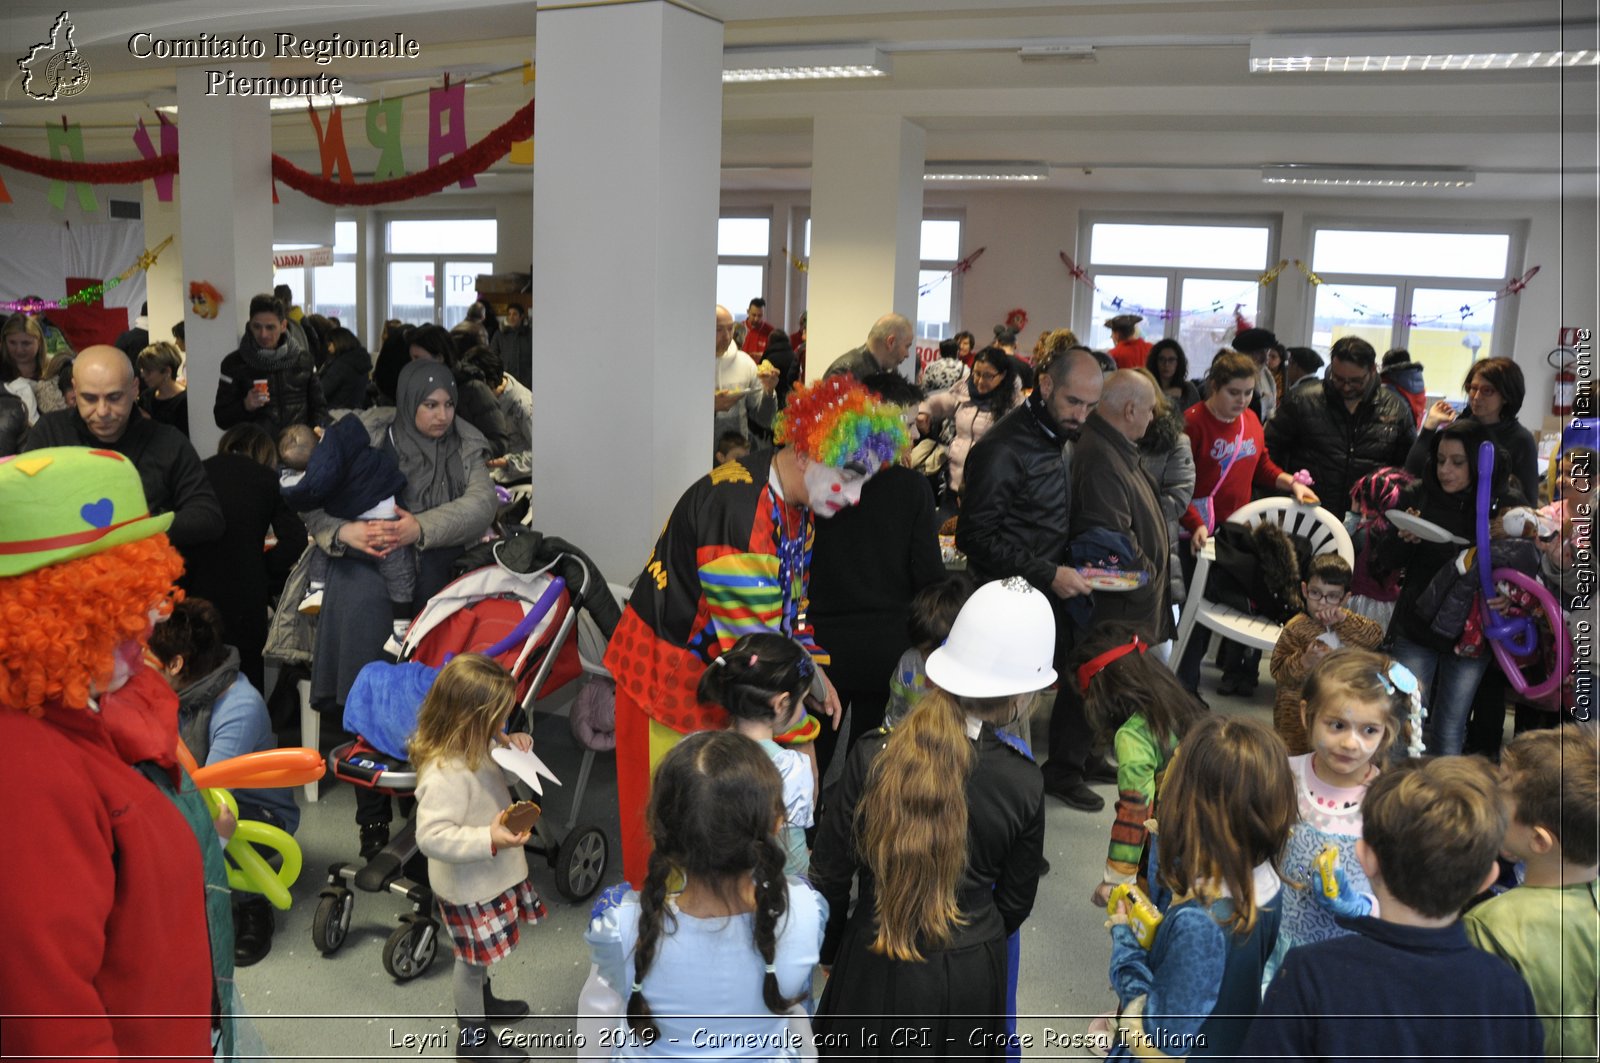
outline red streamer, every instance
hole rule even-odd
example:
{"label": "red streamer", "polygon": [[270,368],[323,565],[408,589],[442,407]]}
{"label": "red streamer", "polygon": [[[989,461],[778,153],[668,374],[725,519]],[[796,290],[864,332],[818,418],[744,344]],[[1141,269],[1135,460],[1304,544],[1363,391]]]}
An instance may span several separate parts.
{"label": "red streamer", "polygon": [[[348,185],[325,179],[301,169],[278,154],[272,155],[272,176],[311,198],[335,205],[376,205],[426,196],[483,171],[508,153],[513,142],[533,136],[535,101],[530,101],[502,124],[464,152],[428,170],[387,181]],[[99,184],[131,184],[178,171],[178,155],[111,163],[76,163],[35,156],[0,145],[0,165],[51,179]]]}

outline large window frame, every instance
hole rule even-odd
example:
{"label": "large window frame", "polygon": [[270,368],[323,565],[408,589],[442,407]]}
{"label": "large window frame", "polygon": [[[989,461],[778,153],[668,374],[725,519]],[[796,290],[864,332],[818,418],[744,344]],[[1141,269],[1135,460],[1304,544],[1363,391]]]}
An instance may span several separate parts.
{"label": "large window frame", "polygon": [[[486,267],[482,272],[492,272],[498,252],[498,218],[493,211],[411,211],[378,213],[371,222],[378,226],[379,263],[376,272],[383,293],[379,303],[384,309],[384,319],[395,317],[390,269],[397,264],[415,263],[432,265],[434,278],[432,311],[426,322],[412,320],[416,315],[400,315],[408,324],[437,323],[448,329],[465,317],[465,308],[452,320],[450,316],[452,310],[445,284],[437,279],[446,275],[449,264],[483,263]],[[496,240],[495,248],[488,251],[395,252],[391,250],[390,224],[416,221],[489,222],[495,226]]]}
{"label": "large window frame", "polygon": [[[1275,214],[1206,214],[1153,212],[1093,211],[1080,213],[1077,262],[1094,278],[1104,275],[1158,279],[1166,288],[1161,308],[1167,316],[1164,320],[1145,320],[1140,327],[1141,335],[1152,342],[1162,338],[1180,338],[1183,320],[1180,314],[1186,281],[1236,283],[1241,294],[1253,286],[1252,298],[1244,303],[1240,311],[1255,324],[1272,327],[1273,307],[1258,279],[1280,259],[1282,244],[1282,218]],[[1195,266],[1140,266],[1092,260],[1094,226],[1098,224],[1252,228],[1267,230],[1266,256],[1259,268],[1222,268]],[[1110,344],[1104,321],[1118,314],[1118,308],[1100,305],[1100,293],[1086,290],[1087,298],[1078,298],[1075,291],[1074,331],[1088,345],[1102,350]],[[1205,350],[1192,337],[1184,343],[1191,377],[1205,372],[1224,333],[1234,327],[1233,306],[1226,306],[1216,314],[1216,344]]]}
{"label": "large window frame", "polygon": [[[760,221],[767,231],[767,252],[762,255],[723,254],[720,245],[720,228],[717,259],[719,300],[721,295],[721,267],[755,268],[760,270],[760,284],[755,296],[772,301],[770,296],[772,243],[772,210],[756,208],[732,208],[719,212],[719,223],[724,220]],[[747,316],[750,296],[736,304],[727,306],[736,323],[744,321]],[[773,326],[780,326],[780,322],[772,321]]]}
{"label": "large window frame", "polygon": [[[922,274],[931,272],[938,275],[952,270],[970,250],[966,245],[969,233],[966,223],[966,210],[961,208],[925,208],[919,222],[919,245],[918,290],[922,285]],[[957,242],[957,257],[953,259],[933,259],[921,257],[921,223],[931,221],[955,221],[960,227]],[[942,283],[950,287],[950,317],[941,335],[933,337],[920,319],[915,323],[915,336],[936,341],[956,334],[963,330],[961,315],[964,276],[956,274]],[[810,210],[801,206],[792,210],[790,250],[803,262],[809,262]],[[808,293],[808,272],[793,269],[791,263],[786,263],[790,277],[789,289],[790,305],[805,310]],[[799,313],[791,315],[797,324]],[[988,340],[982,337],[979,345]]]}
{"label": "large window frame", "polygon": [[[1305,221],[1308,266],[1321,284],[1313,285],[1303,311],[1303,335],[1313,338],[1317,312],[1317,288],[1323,285],[1349,285],[1393,288],[1394,304],[1382,310],[1390,316],[1388,344],[1376,342],[1377,336],[1368,337],[1380,354],[1391,348],[1411,349],[1414,329],[1427,327],[1427,322],[1411,325],[1418,290],[1446,290],[1468,292],[1463,305],[1482,303],[1505,286],[1507,277],[1521,276],[1526,255],[1527,222],[1512,220],[1412,219],[1310,216]],[[1464,277],[1441,274],[1424,275],[1322,271],[1315,268],[1318,233],[1326,231],[1360,231],[1410,233],[1436,233],[1503,236],[1508,238],[1505,275],[1497,278]],[[1431,395],[1460,399],[1467,366],[1479,359],[1496,355],[1512,356],[1516,326],[1516,299],[1502,299],[1493,304],[1494,319],[1487,344],[1468,345],[1469,356],[1460,361],[1462,372],[1430,372],[1425,379]],[[1464,333],[1477,331],[1466,327]]]}

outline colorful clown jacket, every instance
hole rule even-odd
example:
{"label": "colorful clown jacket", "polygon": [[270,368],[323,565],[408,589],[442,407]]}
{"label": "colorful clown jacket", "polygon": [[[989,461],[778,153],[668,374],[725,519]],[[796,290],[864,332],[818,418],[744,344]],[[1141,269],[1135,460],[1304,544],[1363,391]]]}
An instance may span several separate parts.
{"label": "colorful clown jacket", "polygon": [[759,451],[717,467],[682,495],[662,532],[609,643],[603,662],[623,692],[657,721],[682,733],[726,726],[726,713],[719,707],[699,704],[695,689],[705,668],[744,635],[763,632],[784,633],[800,642],[820,665],[829,663],[826,654],[817,647],[805,618],[813,530],[809,510],[783,502],[776,489],[772,463],[775,451]]}

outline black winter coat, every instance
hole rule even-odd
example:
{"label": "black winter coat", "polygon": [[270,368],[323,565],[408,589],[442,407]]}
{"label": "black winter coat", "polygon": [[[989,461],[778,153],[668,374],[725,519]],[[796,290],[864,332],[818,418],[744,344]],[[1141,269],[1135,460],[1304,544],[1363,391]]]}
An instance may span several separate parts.
{"label": "black winter coat", "polygon": [[961,512],[957,528],[957,546],[967,556],[972,576],[980,583],[1019,574],[1047,594],[1056,571],[1068,554],[1071,483],[1061,450],[1065,441],[1049,421],[1038,392],[993,425],[973,447],[966,460]]}
{"label": "black winter coat", "polygon": [[21,399],[11,393],[0,391],[0,457],[9,457],[19,452],[28,429],[26,409]]}
{"label": "black winter coat", "polygon": [[[1436,576],[1445,566],[1453,564],[1466,546],[1452,543],[1407,542],[1399,537],[1398,530],[1391,525],[1375,544],[1374,573],[1382,575],[1397,571],[1402,572],[1402,584],[1388,632],[1389,642],[1400,636],[1436,652],[1445,652],[1452,648],[1457,639],[1435,633],[1432,628],[1432,617],[1423,615],[1418,608],[1418,601]],[[1421,517],[1470,542],[1475,539],[1476,489],[1467,489],[1452,495],[1420,482],[1404,488],[1395,508],[1418,511]]]}
{"label": "black winter coat", "polygon": [[[321,425],[327,422],[327,407],[310,351],[301,345],[293,331],[286,331],[282,342],[290,347],[293,356],[283,368],[263,369],[253,340],[247,334],[238,349],[223,358],[214,408],[216,425],[224,431],[244,422],[255,422],[275,439],[285,427],[294,424]],[[243,401],[258,381],[267,381],[270,402],[256,410],[249,411]]]}
{"label": "black winter coat", "polygon": [[321,369],[319,377],[324,399],[329,410],[360,410],[368,407],[368,385],[373,366],[370,355],[365,350],[354,348],[332,357]]}
{"label": "black winter coat", "polygon": [[1341,518],[1350,507],[1350,490],[1360,478],[1384,466],[1403,466],[1416,436],[1416,424],[1409,405],[1375,380],[1353,414],[1347,410],[1344,400],[1331,383],[1324,381],[1320,387],[1296,387],[1285,395],[1263,433],[1271,460],[1289,473],[1302,469],[1310,471],[1321,506]]}

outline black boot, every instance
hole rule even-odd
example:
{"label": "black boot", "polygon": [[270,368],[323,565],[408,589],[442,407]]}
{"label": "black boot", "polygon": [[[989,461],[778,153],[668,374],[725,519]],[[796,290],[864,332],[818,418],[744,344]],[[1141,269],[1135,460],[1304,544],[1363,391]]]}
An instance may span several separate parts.
{"label": "black boot", "polygon": [[503,1044],[484,1018],[463,1019],[458,1016],[459,1032],[457,1058],[464,1060],[484,1059],[513,1061],[513,1063],[527,1063],[529,1057],[513,1047]]}
{"label": "black boot", "polygon": [[258,963],[270,952],[275,925],[274,914],[270,905],[262,896],[250,894],[235,894],[234,909],[235,967],[246,967]]}
{"label": "black boot", "polygon": [[489,1019],[504,1023],[512,1023],[528,1016],[530,1009],[526,1002],[519,1000],[502,1000],[493,994],[491,983],[486,978],[483,989],[483,1005],[485,1014]]}
{"label": "black boot", "polygon": [[390,839],[390,824],[386,822],[360,824],[360,859],[367,861],[381,851],[388,843]]}

